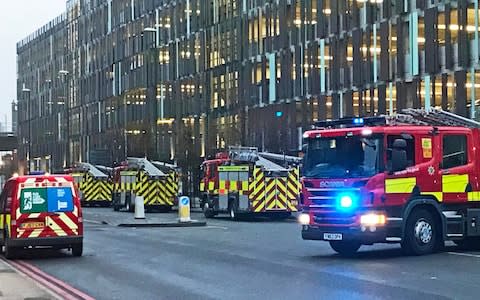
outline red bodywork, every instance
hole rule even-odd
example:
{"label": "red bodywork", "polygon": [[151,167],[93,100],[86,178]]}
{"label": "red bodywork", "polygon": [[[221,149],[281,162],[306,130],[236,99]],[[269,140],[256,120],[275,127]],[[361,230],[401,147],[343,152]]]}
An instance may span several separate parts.
{"label": "red bodywork", "polygon": [[[8,229],[8,239],[14,239],[56,238],[64,239],[68,237],[77,237],[81,238],[83,235],[83,219],[79,196],[72,177],[68,175],[49,175],[47,176],[22,176],[10,179],[6,184],[3,192],[5,199],[5,204],[4,213],[2,216],[2,228]],[[44,187],[66,187],[72,188],[73,206],[72,211],[58,213],[52,212],[31,213],[29,214],[20,212],[20,193],[22,188],[41,188]],[[30,242],[25,242],[26,245]]]}
{"label": "red bodywork", "polygon": [[[304,226],[302,233],[305,239],[324,239],[320,235],[326,232],[336,232],[337,229],[348,234],[349,230],[356,231],[360,229],[359,217],[363,213],[369,211],[385,213],[387,217],[387,223],[386,230],[377,232],[377,236],[370,234],[366,239],[366,243],[384,241],[387,236],[400,236],[405,218],[404,212],[407,205],[418,194],[429,199],[434,199],[444,211],[456,205],[462,205],[466,208],[472,204],[472,198],[469,202],[469,191],[474,192],[480,191],[479,177],[480,167],[480,160],[476,160],[480,138],[478,129],[459,127],[403,126],[362,127],[316,130],[305,132],[304,137],[307,142],[319,138],[378,135],[383,138],[383,149],[380,157],[382,168],[377,174],[364,178],[302,178],[303,212],[309,214],[310,223]],[[390,173],[386,170],[387,160],[387,137],[401,135],[408,134],[414,138],[414,164],[403,171]],[[467,137],[467,154],[468,160],[466,164],[446,170],[442,170],[442,138],[447,135],[461,135]],[[354,192],[358,201],[354,208],[348,212],[340,211],[335,203],[329,204],[322,200],[332,199],[345,192]],[[463,191],[456,191],[452,192],[446,182],[450,175],[467,176],[469,186]],[[386,183],[402,182],[402,178],[406,182],[415,180],[415,187],[414,191],[397,192],[403,187],[399,185],[388,186]],[[431,141],[431,148],[427,150],[428,145]],[[390,231],[389,226],[395,227]],[[313,233],[317,230],[318,234]]]}

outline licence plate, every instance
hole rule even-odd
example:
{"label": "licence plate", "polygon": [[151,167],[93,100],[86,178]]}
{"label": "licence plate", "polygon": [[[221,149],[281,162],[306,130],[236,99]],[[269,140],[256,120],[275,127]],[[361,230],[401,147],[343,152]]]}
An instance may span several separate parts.
{"label": "licence plate", "polygon": [[27,229],[42,228],[44,227],[44,223],[42,222],[30,222],[28,223],[22,223],[20,227],[23,229]]}
{"label": "licence plate", "polygon": [[342,234],[336,233],[324,233],[323,238],[325,239],[323,240],[327,240],[338,241],[343,239],[343,238]]}
{"label": "licence plate", "polygon": [[291,203],[293,206],[297,206],[298,205],[298,201],[294,200],[292,200]]}

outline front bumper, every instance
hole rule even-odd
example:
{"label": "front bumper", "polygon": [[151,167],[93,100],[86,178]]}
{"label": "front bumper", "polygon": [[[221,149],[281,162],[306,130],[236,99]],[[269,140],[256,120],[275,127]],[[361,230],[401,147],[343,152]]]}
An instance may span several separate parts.
{"label": "front bumper", "polygon": [[51,247],[49,246],[56,247],[61,246],[67,248],[71,247],[72,245],[83,244],[83,236],[68,236],[66,237],[56,237],[34,238],[12,238],[7,241],[8,246],[19,247],[30,247],[28,246],[37,247]]}
{"label": "front bumper", "polygon": [[387,224],[380,226],[364,226],[357,224],[352,224],[348,226],[338,226],[327,224],[316,224],[302,225],[302,238],[305,240],[319,240],[330,241],[331,239],[326,238],[325,234],[341,234],[344,241],[356,241],[365,244],[392,242],[399,242],[401,237],[402,221],[401,219],[394,218],[388,219],[387,217]]}
{"label": "front bumper", "polygon": [[351,228],[322,227],[320,227],[313,225],[302,225],[302,238],[305,240],[322,240],[326,241],[324,234],[341,234],[344,241],[358,241],[364,244],[369,244],[383,242],[387,241],[387,228],[383,227],[375,228],[375,231],[370,231],[368,228],[364,231],[357,227]]}

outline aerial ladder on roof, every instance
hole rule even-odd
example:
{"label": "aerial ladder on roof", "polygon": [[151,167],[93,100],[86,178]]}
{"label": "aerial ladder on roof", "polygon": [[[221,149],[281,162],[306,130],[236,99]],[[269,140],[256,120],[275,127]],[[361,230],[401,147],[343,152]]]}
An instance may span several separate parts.
{"label": "aerial ladder on roof", "polygon": [[112,190],[113,186],[109,176],[105,173],[101,171],[95,166],[91,164],[83,162],[81,162],[64,171],[73,177],[80,193],[82,206],[111,206]]}
{"label": "aerial ladder on roof", "polygon": [[472,128],[480,128],[480,122],[451,113],[440,109],[432,108],[428,110],[424,109],[417,109],[410,108],[404,109],[401,112],[394,115],[385,115],[370,117],[365,117],[343,118],[335,120],[327,120],[316,122],[315,126],[317,129],[326,128],[346,128],[353,127],[374,126],[397,125],[406,125],[431,126],[454,126]]}
{"label": "aerial ladder on roof", "polygon": [[432,108],[428,110],[422,109],[415,109],[409,108],[407,109],[403,109],[400,114],[393,116],[395,122],[407,124],[421,125],[436,126],[456,126],[472,128],[480,128],[480,123],[474,120],[463,117],[450,112],[445,111],[440,109]]}
{"label": "aerial ladder on roof", "polygon": [[253,147],[229,147],[228,153],[218,153],[215,160],[207,160],[202,164],[203,176],[200,185],[200,190],[202,194],[202,206],[205,216],[209,218],[221,213],[228,213],[233,220],[240,214],[266,214],[279,217],[286,217],[297,210],[298,200],[300,190],[299,167],[284,167],[266,158]]}
{"label": "aerial ladder on roof", "polygon": [[163,211],[169,211],[174,205],[178,195],[178,170],[170,167],[163,163],[157,162],[152,162],[145,158],[139,158],[129,157],[122,165],[114,169],[113,174],[114,185],[113,200],[113,209],[117,211],[123,208],[129,211],[134,211],[135,196],[143,197],[145,207],[149,210],[157,209]]}

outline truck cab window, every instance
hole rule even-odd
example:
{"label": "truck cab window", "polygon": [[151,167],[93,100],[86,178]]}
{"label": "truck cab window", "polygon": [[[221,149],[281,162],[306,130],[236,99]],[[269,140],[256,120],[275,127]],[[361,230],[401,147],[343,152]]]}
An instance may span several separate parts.
{"label": "truck cab window", "polygon": [[[410,167],[415,165],[415,141],[413,137],[405,140],[406,142],[406,148],[405,148],[407,156],[407,167]],[[387,160],[386,164],[387,170],[391,169],[392,163],[392,153],[391,149],[393,148],[393,144],[395,140],[404,138],[400,135],[390,135],[388,136],[387,137]]]}
{"label": "truck cab window", "polygon": [[468,163],[467,148],[467,137],[464,135],[445,135],[443,138],[443,154],[442,169],[448,169],[456,167],[465,165]]}

